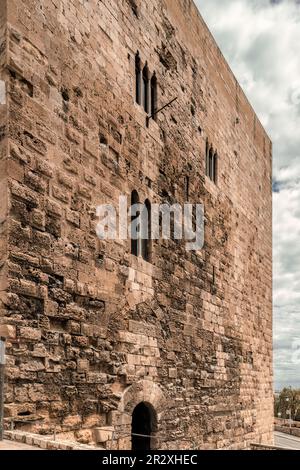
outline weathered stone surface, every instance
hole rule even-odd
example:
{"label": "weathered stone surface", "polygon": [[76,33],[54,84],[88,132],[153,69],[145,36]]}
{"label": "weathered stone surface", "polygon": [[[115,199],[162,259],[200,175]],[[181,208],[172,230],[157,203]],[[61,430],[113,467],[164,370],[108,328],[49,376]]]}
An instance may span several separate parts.
{"label": "weathered stone surface", "polygon": [[[114,441],[105,445],[122,449],[130,447],[131,419],[134,407],[144,400],[156,411],[157,448],[245,449],[253,442],[272,443],[273,418],[272,369],[272,346],[271,143],[191,0],[106,0],[102,1],[62,0],[3,0],[0,4],[0,80],[6,81],[7,99],[0,107],[0,238],[0,329],[7,338],[7,369],[6,416],[18,425],[39,433],[61,432],[84,443],[93,438],[92,428],[110,425],[115,427]],[[199,252],[187,252],[182,244],[168,239],[153,243],[151,264],[130,254],[130,241],[98,241],[96,234],[96,206],[105,201],[118,205],[120,194],[129,197],[136,188],[142,201],[204,203],[206,220],[205,247]],[[146,126],[146,113],[135,102],[135,55],[137,51],[158,80],[158,108],[179,98]],[[205,157],[207,139],[219,153],[217,186],[206,176]]]}
{"label": "weathered stone surface", "polygon": [[16,327],[11,325],[0,325],[0,336],[6,338],[16,338]]}

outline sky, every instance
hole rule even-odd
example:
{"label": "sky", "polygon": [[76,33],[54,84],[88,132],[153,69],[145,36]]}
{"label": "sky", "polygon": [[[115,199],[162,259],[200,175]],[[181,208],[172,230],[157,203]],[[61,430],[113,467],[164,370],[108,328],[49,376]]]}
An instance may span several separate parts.
{"label": "sky", "polygon": [[201,14],[215,38],[219,46],[273,142],[273,211],[274,313],[274,357],[275,389],[279,390],[285,386],[300,387],[300,193],[300,10],[300,0],[195,0]]}

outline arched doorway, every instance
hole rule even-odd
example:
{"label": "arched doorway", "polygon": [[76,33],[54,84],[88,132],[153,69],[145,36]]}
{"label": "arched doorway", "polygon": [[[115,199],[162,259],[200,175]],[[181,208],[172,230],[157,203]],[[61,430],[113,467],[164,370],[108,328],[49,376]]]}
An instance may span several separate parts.
{"label": "arched doorway", "polygon": [[155,411],[151,405],[144,402],[142,402],[137,405],[133,411],[132,416],[132,451],[146,451],[152,449],[152,436],[156,429],[156,415]]}

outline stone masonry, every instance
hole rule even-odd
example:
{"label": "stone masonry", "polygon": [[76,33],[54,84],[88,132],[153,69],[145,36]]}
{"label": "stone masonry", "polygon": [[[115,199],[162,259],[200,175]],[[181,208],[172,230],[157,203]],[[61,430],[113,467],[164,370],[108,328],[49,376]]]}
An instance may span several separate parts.
{"label": "stone masonry", "polygon": [[[106,448],[130,449],[132,412],[141,401],[153,411],[153,449],[247,449],[252,443],[273,444],[272,331],[271,143],[192,1],[183,0],[0,0],[0,333],[7,337],[5,416],[6,427],[34,433],[53,434],[83,443],[102,442]],[[151,263],[131,254],[130,240],[100,241],[96,234],[96,205],[117,202],[120,195],[131,196],[133,189],[150,202],[204,203],[205,213],[205,246],[200,252],[187,252],[183,241],[161,240],[152,243]],[[137,50],[151,72],[156,72],[158,108],[178,98],[146,126],[146,112],[135,101],[135,58]],[[218,151],[218,176],[217,185],[206,176],[206,141]]]}

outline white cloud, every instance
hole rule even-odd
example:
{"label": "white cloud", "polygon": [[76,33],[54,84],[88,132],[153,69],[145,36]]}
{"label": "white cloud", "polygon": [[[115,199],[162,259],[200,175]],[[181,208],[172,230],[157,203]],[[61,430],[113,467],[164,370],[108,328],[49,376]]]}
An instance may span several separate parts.
{"label": "white cloud", "polygon": [[276,192],[274,196],[274,319],[275,373],[277,386],[300,385],[300,364],[295,363],[293,345],[299,344],[300,334],[300,131],[300,56],[299,52],[300,36],[300,0],[220,0],[195,0],[201,13],[217,41],[224,55],[273,141],[274,159],[274,176]]}

